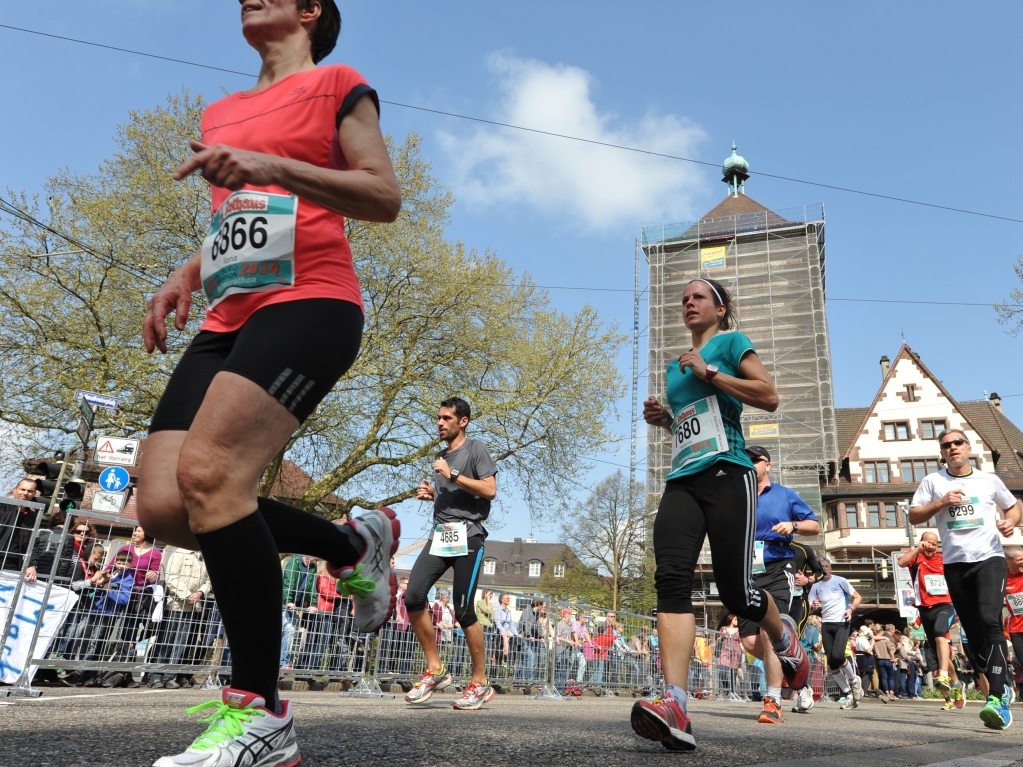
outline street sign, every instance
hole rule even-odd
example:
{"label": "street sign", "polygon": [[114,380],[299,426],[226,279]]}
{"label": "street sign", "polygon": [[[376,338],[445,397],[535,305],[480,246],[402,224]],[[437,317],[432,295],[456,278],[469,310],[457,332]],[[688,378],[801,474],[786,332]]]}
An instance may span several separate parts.
{"label": "street sign", "polygon": [[140,441],[136,439],[126,439],[102,436],[98,436],[96,440],[96,449],[93,455],[94,463],[106,465],[135,466],[139,450]]}
{"label": "street sign", "polygon": [[84,446],[88,445],[91,432],[91,428],[84,417],[80,417],[76,431]]}
{"label": "street sign", "polygon": [[77,390],[74,397],[75,402],[87,401],[90,405],[111,410],[116,410],[120,407],[118,398],[82,390]]}
{"label": "street sign", "polygon": [[114,514],[120,514],[123,510],[127,497],[127,492],[110,492],[99,490],[93,496],[91,504],[91,509],[96,512]]}
{"label": "street sign", "polygon": [[87,423],[90,429],[92,428],[94,424],[95,414],[93,409],[88,401],[84,398],[79,401],[79,408],[83,418]]}
{"label": "street sign", "polygon": [[129,482],[129,475],[126,470],[118,466],[111,466],[101,472],[98,479],[98,483],[101,489],[108,492],[119,492],[127,489]]}

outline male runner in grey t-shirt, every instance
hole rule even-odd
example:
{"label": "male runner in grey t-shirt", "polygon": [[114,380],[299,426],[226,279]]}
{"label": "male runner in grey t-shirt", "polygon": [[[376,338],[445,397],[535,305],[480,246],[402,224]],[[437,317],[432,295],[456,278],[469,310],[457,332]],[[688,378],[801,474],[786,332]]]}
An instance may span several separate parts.
{"label": "male runner in grey t-shirt", "polygon": [[428,591],[448,569],[452,567],[455,616],[465,635],[473,666],[472,683],[464,688],[461,700],[454,704],[455,709],[476,709],[494,697],[494,690],[486,678],[484,633],[475,613],[474,594],[483,557],[486,531],[482,524],[489,515],[491,502],[496,495],[496,466],[483,442],[466,438],[465,432],[471,417],[470,404],[459,398],[449,398],[441,403],[438,415],[438,433],[447,444],[434,461],[435,488],[426,479],[417,489],[417,499],[434,501],[433,532],[412,569],[405,601],[411,624],[428,661],[428,669],[405,698],[408,703],[420,703],[429,699],[433,691],[449,685],[453,678],[442,662],[436,644],[433,622],[427,608]]}

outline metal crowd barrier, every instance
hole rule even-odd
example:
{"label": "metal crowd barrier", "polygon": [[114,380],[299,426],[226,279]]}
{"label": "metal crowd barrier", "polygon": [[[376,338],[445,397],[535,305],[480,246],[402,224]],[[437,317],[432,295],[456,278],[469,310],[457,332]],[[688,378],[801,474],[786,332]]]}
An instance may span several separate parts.
{"label": "metal crowd barrier", "polygon": [[[43,505],[0,497],[0,617],[6,639],[0,661],[0,695],[40,695],[31,685],[37,671],[73,684],[115,686],[130,681],[167,686],[219,687],[230,673],[230,652],[202,560],[195,553],[170,547],[136,547],[127,539],[125,519],[90,511],[69,515],[62,527],[40,529]],[[558,698],[567,692],[657,695],[664,687],[654,618],[577,603],[551,601],[549,597],[511,594],[512,621],[484,629],[487,676],[499,689],[526,688],[542,698]],[[336,583],[313,560],[285,560],[285,573],[302,571],[301,585],[283,596],[280,674],[298,680],[348,683],[359,694],[381,696],[381,681],[410,687],[426,669],[426,661],[409,623],[397,614],[375,635],[356,631],[351,600],[336,592]],[[688,680],[694,698],[747,701],[765,690],[762,665],[750,662],[736,636],[699,628]],[[472,668],[464,633],[456,626],[435,628],[439,651],[459,687],[469,682]],[[835,682],[817,663],[811,678],[816,697],[837,694]],[[131,563],[116,561],[122,552],[131,552]],[[37,578],[28,577],[34,564]]]}

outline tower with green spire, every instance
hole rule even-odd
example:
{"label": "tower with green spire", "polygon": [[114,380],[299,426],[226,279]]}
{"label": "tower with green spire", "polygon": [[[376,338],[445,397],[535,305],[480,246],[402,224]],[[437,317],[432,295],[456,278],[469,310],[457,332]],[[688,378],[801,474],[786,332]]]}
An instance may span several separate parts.
{"label": "tower with green spire", "polygon": [[728,184],[729,194],[737,198],[740,192],[745,195],[744,183],[749,177],[749,164],[742,156],[737,155],[737,146],[733,141],[732,148],[732,153],[724,162],[722,168],[722,181]]}
{"label": "tower with green spire", "polygon": [[[661,399],[665,394],[665,368],[690,346],[690,336],[684,324],[683,292],[690,279],[701,278],[716,279],[736,300],[738,329],[750,338],[778,388],[781,406],[773,414],[747,407],[741,416],[745,441],[766,447],[772,456],[772,480],[793,488],[824,519],[821,487],[837,480],[838,452],[825,292],[826,254],[824,204],[772,210],[746,194],[750,166],[733,141],[730,154],[720,168],[729,193],[698,220],[643,228],[636,244],[649,263],[648,393]],[[648,491],[652,498],[660,496],[671,461],[671,445],[662,430],[647,430]]]}

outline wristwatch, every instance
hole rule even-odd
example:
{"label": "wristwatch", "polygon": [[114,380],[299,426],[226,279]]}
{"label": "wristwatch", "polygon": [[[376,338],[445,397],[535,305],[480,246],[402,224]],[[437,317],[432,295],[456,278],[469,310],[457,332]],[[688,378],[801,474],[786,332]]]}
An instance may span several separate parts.
{"label": "wristwatch", "polygon": [[451,469],[449,478],[452,483],[455,483],[457,479],[460,475],[460,472],[456,469]]}
{"label": "wristwatch", "polygon": [[704,380],[709,383],[719,371],[719,369],[716,365],[708,364],[706,370],[706,372]]}

